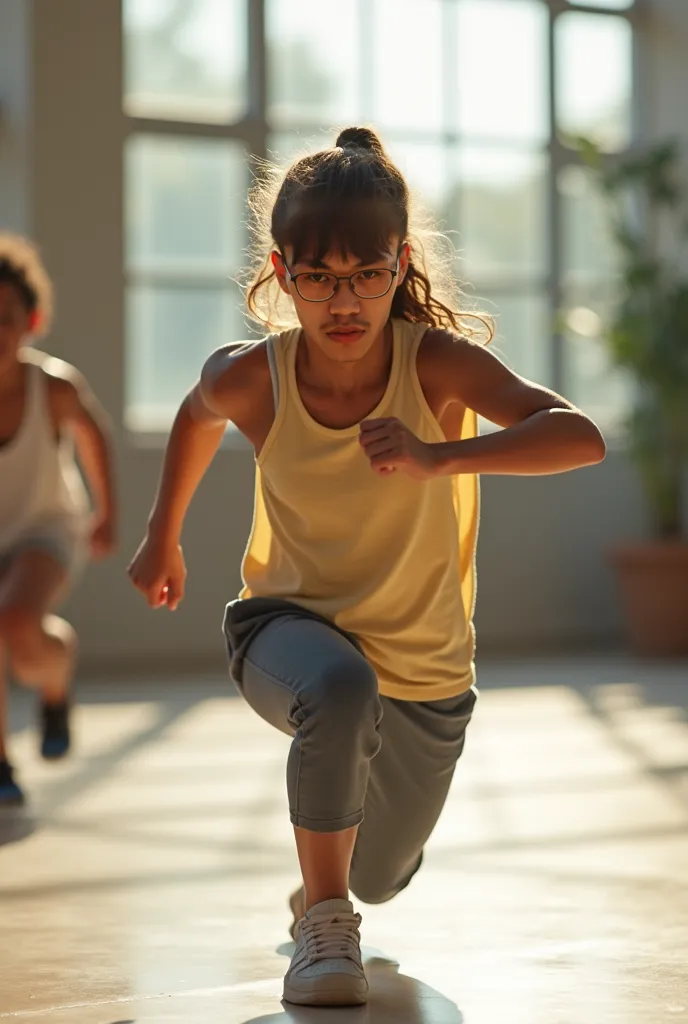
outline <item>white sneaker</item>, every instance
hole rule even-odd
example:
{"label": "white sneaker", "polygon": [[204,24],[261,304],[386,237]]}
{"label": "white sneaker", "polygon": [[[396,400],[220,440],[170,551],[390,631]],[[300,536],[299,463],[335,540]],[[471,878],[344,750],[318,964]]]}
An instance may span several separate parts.
{"label": "white sneaker", "polygon": [[368,985],[361,961],[360,938],[361,916],[354,913],[352,904],[348,900],[334,899],[318,904],[310,909],[299,923],[297,947],[284,982],[284,1000],[299,1005],[340,1006],[361,1005],[367,1001]]}

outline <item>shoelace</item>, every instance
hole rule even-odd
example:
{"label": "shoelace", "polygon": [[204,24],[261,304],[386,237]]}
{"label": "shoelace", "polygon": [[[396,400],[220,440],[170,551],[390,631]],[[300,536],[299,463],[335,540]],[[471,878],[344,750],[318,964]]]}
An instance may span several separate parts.
{"label": "shoelace", "polygon": [[362,918],[357,914],[342,914],[335,917],[328,915],[318,915],[303,919],[300,923],[301,936],[305,942],[307,955],[312,962],[332,958],[348,958],[360,966],[360,937],[359,928]]}

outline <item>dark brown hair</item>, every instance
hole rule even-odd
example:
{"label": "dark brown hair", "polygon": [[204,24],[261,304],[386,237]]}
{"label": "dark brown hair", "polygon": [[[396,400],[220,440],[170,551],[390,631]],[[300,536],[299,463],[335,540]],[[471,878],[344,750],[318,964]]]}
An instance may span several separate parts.
{"label": "dark brown hair", "polygon": [[28,313],[37,313],[40,319],[34,335],[46,333],[50,328],[53,310],[53,290],[51,282],[41,260],[38,250],[29,240],[21,236],[9,233],[0,233],[0,283],[12,285],[18,293]]}
{"label": "dark brown hair", "polygon": [[410,257],[406,277],[394,293],[391,316],[457,331],[464,336],[492,337],[492,323],[489,315],[466,310],[451,269],[455,256],[448,238],[433,228],[430,219],[412,195],[402,174],[389,157],[375,132],[365,127],[348,127],[339,134],[334,147],[301,156],[285,171],[261,161],[258,178],[249,196],[252,236],[252,267],[246,287],[246,302],[251,319],[274,331],[296,324],[292,303],[279,287],[269,254],[276,249],[284,254],[287,244],[294,248],[294,263],[305,256],[321,261],[327,253],[337,252],[344,258],[352,253],[366,263],[372,263],[388,250],[391,235],[410,245]]}

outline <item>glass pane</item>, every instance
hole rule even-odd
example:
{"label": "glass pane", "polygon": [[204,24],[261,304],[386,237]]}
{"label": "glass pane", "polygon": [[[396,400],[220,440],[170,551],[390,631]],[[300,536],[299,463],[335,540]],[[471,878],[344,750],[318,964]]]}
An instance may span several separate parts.
{"label": "glass pane", "polygon": [[338,0],[266,0],[266,19],[268,86],[268,118],[279,123],[294,121],[319,121],[324,118],[353,123],[360,118],[360,84],[361,78],[358,3],[343,4]]}
{"label": "glass pane", "polygon": [[594,7],[607,10],[625,10],[633,7],[635,0],[567,0],[573,6],[581,6]]}
{"label": "glass pane", "polygon": [[271,133],[268,140],[268,157],[270,161],[283,167],[289,166],[292,162],[303,155],[332,147],[336,138],[336,131],[302,132],[296,129],[292,130],[285,130]]}
{"label": "glass pane", "polygon": [[455,122],[459,131],[481,137],[500,137],[506,139],[539,140],[546,138],[549,132],[547,107],[548,87],[548,27],[546,6],[538,0],[458,0],[457,9],[456,47],[453,60],[456,101]]}
{"label": "glass pane", "polygon": [[177,137],[135,136],[128,141],[126,153],[126,174],[127,260],[129,269],[215,275],[236,271],[243,261],[242,249],[245,245],[246,193],[245,151],[241,144],[219,140],[201,140]]}
{"label": "glass pane", "polygon": [[[444,127],[442,76],[442,24],[443,0],[376,0],[371,5],[373,25],[374,53],[371,70],[373,78],[373,118],[383,132],[390,129],[437,131]],[[412,67],[406,67],[404,56],[411,41],[413,48]]]}
{"label": "glass pane", "polygon": [[459,275],[472,280],[479,276],[484,282],[491,277],[530,278],[543,272],[547,264],[546,204],[547,200],[546,180],[547,166],[544,156],[536,152],[505,152],[465,146],[454,153],[454,184],[451,200],[459,233],[457,243],[461,256]]}
{"label": "glass pane", "polygon": [[198,378],[204,361],[209,353],[227,342],[251,337],[243,319],[241,294],[236,286],[202,289],[134,285],[127,292],[126,401],[125,421],[129,429],[145,431],[168,430],[183,397]]}
{"label": "glass pane", "polygon": [[474,307],[484,310],[495,318],[495,336],[490,347],[511,369],[523,376],[546,386],[551,383],[551,364],[550,359],[552,324],[548,300],[544,294],[535,292],[509,293],[477,287],[476,291],[477,299]]}
{"label": "glass pane", "polygon": [[604,339],[605,326],[610,322],[615,302],[613,285],[599,285],[593,289],[572,288],[568,289],[564,315],[564,343],[565,395],[596,420],[603,429],[610,430],[617,428],[629,407],[632,396],[632,382],[626,373],[612,366]]}
{"label": "glass pane", "polygon": [[244,0],[123,0],[125,70],[125,110],[131,115],[208,122],[221,122],[237,119],[246,107],[246,10]]}
{"label": "glass pane", "polygon": [[627,19],[572,12],[560,16],[556,22],[556,81],[558,129],[563,136],[588,135],[609,151],[621,148],[629,142],[631,130],[632,47],[632,29]]}
{"label": "glass pane", "polygon": [[389,155],[404,176],[412,193],[420,202],[422,206],[440,220],[445,220],[448,212],[447,205],[449,197],[449,150],[441,145],[389,142],[382,137]]}
{"label": "glass pane", "polygon": [[617,272],[619,256],[610,228],[609,216],[602,199],[594,187],[590,172],[584,168],[570,165],[560,173],[558,183],[561,200],[563,245],[563,269],[565,282],[573,286],[606,279],[613,279]]}

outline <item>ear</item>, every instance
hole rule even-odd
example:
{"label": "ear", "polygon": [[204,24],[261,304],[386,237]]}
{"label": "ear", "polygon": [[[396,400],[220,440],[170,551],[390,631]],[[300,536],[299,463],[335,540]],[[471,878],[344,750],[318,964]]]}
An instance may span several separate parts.
{"label": "ear", "polygon": [[403,283],[407,273],[411,254],[409,242],[405,242],[400,246],[399,259],[399,269],[397,279],[397,288]]}
{"label": "ear", "polygon": [[29,329],[31,333],[35,333],[40,327],[42,322],[42,316],[39,310],[33,310],[29,315]]}
{"label": "ear", "polygon": [[276,278],[280,287],[285,294],[290,294],[286,269],[282,255],[278,251],[274,250],[270,253],[270,258],[275,274]]}

